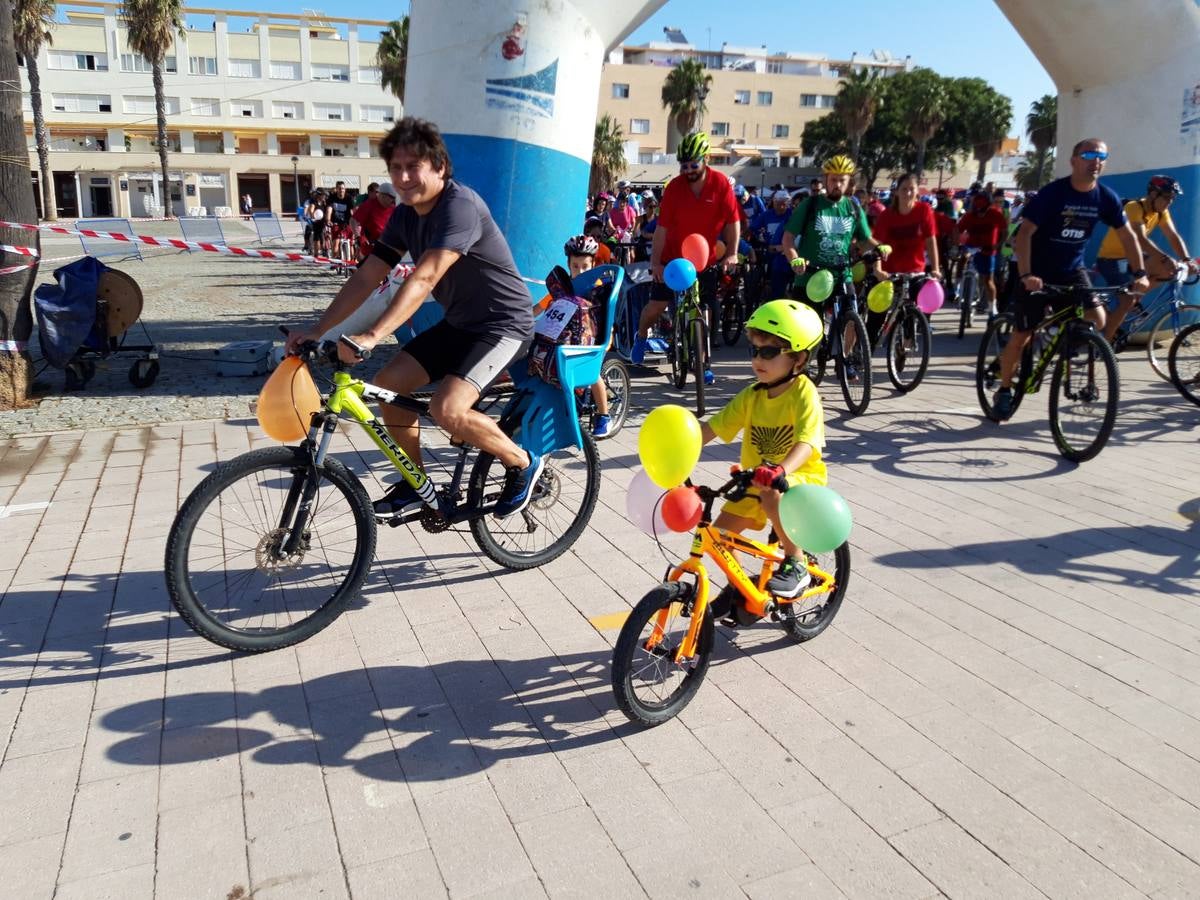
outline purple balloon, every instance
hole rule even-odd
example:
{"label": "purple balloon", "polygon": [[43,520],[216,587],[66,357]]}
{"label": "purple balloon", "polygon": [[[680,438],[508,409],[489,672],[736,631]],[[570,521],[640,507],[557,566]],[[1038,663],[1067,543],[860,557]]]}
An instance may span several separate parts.
{"label": "purple balloon", "polygon": [[920,289],[916,299],[916,305],[924,314],[929,315],[941,308],[944,302],[944,290],[940,282],[934,279],[928,279]]}

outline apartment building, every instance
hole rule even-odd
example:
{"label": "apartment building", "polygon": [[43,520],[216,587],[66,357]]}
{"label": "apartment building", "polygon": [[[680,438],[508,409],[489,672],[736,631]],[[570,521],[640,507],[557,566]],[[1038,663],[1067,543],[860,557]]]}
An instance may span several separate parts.
{"label": "apartment building", "polygon": [[[165,86],[168,125],[170,204],[175,215],[237,213],[240,197],[249,193],[255,209],[289,213],[312,186],[330,186],[341,179],[353,190],[386,176],[377,152],[378,142],[401,112],[400,101],[382,88],[376,63],[377,38],[386,21],[338,19],[311,12],[301,15],[185,8],[188,27],[166,59]],[[149,63],[129,48],[116,4],[81,0],[62,6],[51,45],[41,47],[38,62],[59,216],[140,216],[162,214],[161,173],[156,144],[155,100]],[[21,71],[31,168],[36,183],[38,168],[27,77],[23,61]]]}

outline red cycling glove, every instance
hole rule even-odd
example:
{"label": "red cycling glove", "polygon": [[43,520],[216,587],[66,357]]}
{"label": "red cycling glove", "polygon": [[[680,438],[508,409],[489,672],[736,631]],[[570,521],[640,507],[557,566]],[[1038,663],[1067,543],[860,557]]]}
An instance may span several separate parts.
{"label": "red cycling glove", "polygon": [[754,469],[753,483],[758,486],[763,487],[771,487],[779,478],[786,478],[786,471],[783,466],[774,464],[765,464],[759,466]]}

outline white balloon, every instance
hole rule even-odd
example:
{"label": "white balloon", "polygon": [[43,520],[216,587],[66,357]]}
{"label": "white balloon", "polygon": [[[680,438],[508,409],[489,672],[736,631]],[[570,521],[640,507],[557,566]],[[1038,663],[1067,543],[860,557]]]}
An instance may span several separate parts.
{"label": "white balloon", "polygon": [[643,469],[638,469],[632,481],[626,495],[626,513],[630,521],[648,535],[662,537],[671,533],[663,520],[661,500],[666,492],[652,481]]}

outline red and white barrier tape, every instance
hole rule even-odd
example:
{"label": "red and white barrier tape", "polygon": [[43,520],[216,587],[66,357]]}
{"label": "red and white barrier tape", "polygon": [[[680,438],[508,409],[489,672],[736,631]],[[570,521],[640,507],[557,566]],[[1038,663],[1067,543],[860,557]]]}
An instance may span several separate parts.
{"label": "red and white barrier tape", "polygon": [[0,267],[0,276],[18,273],[32,268],[33,264],[29,264],[25,265],[19,265],[7,267]]}
{"label": "red and white barrier tape", "polygon": [[20,255],[36,258],[40,256],[40,252],[36,248],[21,246],[16,246],[0,244],[0,251]]}

